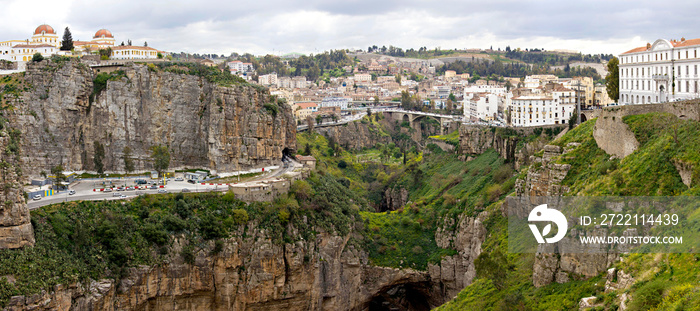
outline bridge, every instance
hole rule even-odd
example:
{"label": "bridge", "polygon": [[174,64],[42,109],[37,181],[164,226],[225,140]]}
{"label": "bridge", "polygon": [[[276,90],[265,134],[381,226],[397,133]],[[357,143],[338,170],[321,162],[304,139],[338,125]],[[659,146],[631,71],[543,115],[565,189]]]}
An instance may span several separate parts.
{"label": "bridge", "polygon": [[[378,113],[380,112],[388,119],[401,122],[408,122],[411,127],[415,129],[414,124],[427,118],[439,122],[440,126],[440,135],[444,134],[444,128],[448,126],[450,122],[456,120],[458,116],[412,111],[394,108],[369,108],[374,113]],[[314,125],[317,128],[329,127],[342,125],[362,119],[367,113],[362,112],[334,122],[328,122]],[[305,131],[309,128],[305,124],[297,126],[297,132]]]}
{"label": "bridge", "polygon": [[401,122],[408,122],[411,128],[417,129],[416,128],[414,123],[422,121],[426,119],[430,119],[434,120],[438,122],[440,126],[440,135],[443,135],[445,127],[449,126],[449,123],[453,122],[459,116],[431,113],[422,112],[416,111],[411,111],[400,109],[388,109],[382,111],[385,117]]}

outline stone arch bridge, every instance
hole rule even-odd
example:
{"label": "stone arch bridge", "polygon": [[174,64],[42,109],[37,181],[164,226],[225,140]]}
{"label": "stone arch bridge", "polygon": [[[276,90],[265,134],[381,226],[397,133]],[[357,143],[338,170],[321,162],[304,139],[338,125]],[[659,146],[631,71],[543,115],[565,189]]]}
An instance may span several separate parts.
{"label": "stone arch bridge", "polygon": [[439,124],[439,131],[440,135],[444,135],[446,127],[449,127],[450,123],[456,120],[456,116],[421,112],[415,111],[410,111],[398,109],[393,109],[389,110],[385,110],[381,111],[386,118],[392,120],[402,122],[408,122],[411,128],[415,129],[419,129],[416,123],[426,119],[437,121]]}

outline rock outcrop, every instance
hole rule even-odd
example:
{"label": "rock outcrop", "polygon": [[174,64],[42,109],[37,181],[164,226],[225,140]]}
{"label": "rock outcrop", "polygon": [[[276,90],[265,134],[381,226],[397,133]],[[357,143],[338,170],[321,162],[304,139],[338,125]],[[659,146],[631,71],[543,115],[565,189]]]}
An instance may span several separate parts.
{"label": "rock outcrop", "polygon": [[441,294],[448,299],[455,297],[462,289],[471,284],[476,275],[476,270],[474,262],[481,253],[481,245],[486,239],[486,229],[483,222],[488,216],[486,212],[483,212],[476,217],[471,217],[461,214],[458,218],[455,227],[455,219],[451,218],[446,218],[445,223],[437,229],[435,237],[438,246],[442,248],[448,248],[457,250],[458,254],[451,256],[447,256],[442,259],[439,265],[429,264],[428,269],[431,278],[434,284],[439,285],[434,291]]}
{"label": "rock outcrop", "polygon": [[323,135],[329,139],[333,139],[341,146],[347,150],[358,150],[364,148],[372,148],[378,143],[387,144],[391,142],[391,137],[385,134],[385,132],[376,128],[371,124],[366,124],[358,121],[339,126],[321,127],[315,129],[315,131]]}
{"label": "rock outcrop", "polygon": [[517,196],[556,196],[561,195],[569,191],[568,187],[562,185],[562,182],[566,176],[570,168],[570,164],[558,164],[554,162],[554,158],[562,154],[561,147],[553,145],[545,145],[542,157],[533,157],[532,164],[528,170],[525,179],[520,179],[516,181],[515,191]]}
{"label": "rock outcrop", "polygon": [[289,105],[278,103],[265,89],[246,85],[222,87],[200,76],[174,73],[129,63],[122,68],[125,76],[107,81],[104,90],[96,89],[93,80],[96,76],[88,65],[77,60],[59,62],[45,61],[28,65],[25,79],[32,88],[24,92],[19,108],[22,114],[17,120],[18,127],[23,130],[22,143],[24,148],[23,167],[26,173],[34,177],[60,163],[68,170],[93,170],[94,142],[99,141],[105,148],[104,166],[106,171],[124,171],[123,152],[125,147],[131,148],[136,170],[151,170],[150,149],[158,144],[168,146],[171,154],[170,168],[197,167],[220,171],[232,171],[277,163],[281,158],[285,148],[296,149],[296,130]]}
{"label": "rock outcrop", "polygon": [[[180,255],[172,255],[166,264],[159,266],[143,266],[130,269],[127,277],[117,282],[110,280],[93,281],[88,284],[73,284],[54,288],[52,292],[45,292],[29,297],[12,297],[7,310],[232,310],[366,310],[375,293],[402,284],[430,282],[428,273],[405,269],[382,268],[368,265],[368,255],[348,243],[350,236],[344,237],[322,233],[313,241],[298,241],[294,243],[276,243],[267,238],[265,230],[249,228],[247,237],[243,237],[243,231],[236,237],[225,241],[223,249],[217,254],[212,254],[214,242],[198,250],[193,264],[185,263]],[[181,241],[176,240],[172,254],[178,254]]]}
{"label": "rock outcrop", "polygon": [[405,188],[401,187],[395,188],[387,188],[384,192],[382,206],[382,211],[390,210],[392,211],[397,210],[403,207],[408,201],[408,192]]}
{"label": "rock outcrop", "polygon": [[29,211],[25,202],[22,184],[20,181],[22,172],[20,158],[21,150],[19,141],[20,141],[22,133],[16,129],[12,128],[4,117],[9,117],[4,113],[0,113],[0,164],[0,249],[11,249],[20,248],[26,246],[33,246],[35,242]]}

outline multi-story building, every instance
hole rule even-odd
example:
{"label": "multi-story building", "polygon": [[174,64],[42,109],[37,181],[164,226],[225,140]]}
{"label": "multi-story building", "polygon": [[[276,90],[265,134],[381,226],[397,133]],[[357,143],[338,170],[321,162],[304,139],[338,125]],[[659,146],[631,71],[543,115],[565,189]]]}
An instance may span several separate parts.
{"label": "multi-story building", "polygon": [[502,97],[489,93],[470,93],[465,95],[464,103],[463,107],[465,120],[476,121],[482,120],[487,121],[492,121],[496,119],[498,112],[498,107]]}
{"label": "multi-story building", "polygon": [[349,102],[349,98],[341,97],[327,97],[322,100],[320,107],[340,107],[342,111],[343,110],[346,110],[348,106]]}
{"label": "multi-story building", "polygon": [[278,82],[277,75],[276,73],[272,73],[270,74],[258,76],[258,83],[262,85],[274,85],[276,86]]}
{"label": "multi-story building", "polygon": [[574,112],[576,104],[573,98],[574,91],[563,87],[560,85],[554,85],[531,89],[518,89],[513,91],[508,99],[508,108],[510,115],[510,124],[513,126],[536,126],[558,124],[564,124],[570,119]]}
{"label": "multi-story building", "polygon": [[252,63],[247,63],[237,60],[236,61],[232,61],[227,63],[227,65],[229,69],[232,74],[243,73],[248,72],[252,72],[254,71]]}
{"label": "multi-story building", "polygon": [[309,116],[318,111],[318,105],[315,103],[305,102],[301,102],[303,103],[294,103],[293,107],[295,118],[298,121],[303,121]]}
{"label": "multi-story building", "polygon": [[621,103],[632,104],[658,103],[682,99],[689,99],[699,97],[698,81],[700,77],[697,72],[700,59],[697,52],[700,47],[700,39],[687,40],[682,38],[678,40],[657,39],[653,44],[649,43],[645,46],[633,49],[619,55],[619,94]]}

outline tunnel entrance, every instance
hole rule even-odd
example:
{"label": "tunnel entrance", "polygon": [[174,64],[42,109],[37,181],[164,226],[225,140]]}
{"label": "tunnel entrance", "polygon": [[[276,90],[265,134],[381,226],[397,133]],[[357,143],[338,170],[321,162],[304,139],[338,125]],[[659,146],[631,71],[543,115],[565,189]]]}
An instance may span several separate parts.
{"label": "tunnel entrance", "polygon": [[586,122],[587,120],[587,118],[585,114],[583,113],[581,113],[581,123]]}
{"label": "tunnel entrance", "polygon": [[430,284],[427,282],[422,282],[418,283],[406,283],[393,286],[374,295],[369,302],[367,310],[372,311],[429,311],[431,307],[435,307],[441,303],[436,297],[432,297],[430,293]]}
{"label": "tunnel entrance", "polygon": [[293,156],[294,150],[293,150],[289,148],[285,147],[282,152],[282,159],[280,160],[284,160],[286,158],[293,158]]}

